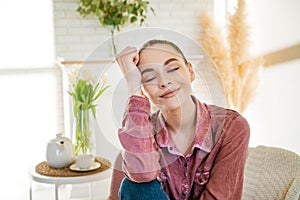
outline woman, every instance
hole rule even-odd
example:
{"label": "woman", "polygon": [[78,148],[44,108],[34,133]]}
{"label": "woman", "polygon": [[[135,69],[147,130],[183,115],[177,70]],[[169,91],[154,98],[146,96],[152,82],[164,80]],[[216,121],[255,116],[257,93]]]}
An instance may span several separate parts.
{"label": "woman", "polygon": [[[139,52],[133,47],[126,47],[117,57],[117,61],[127,81],[130,99],[125,113],[122,126],[119,130],[119,139],[125,151],[122,153],[122,157],[119,161],[122,165],[123,172],[114,171],[112,182],[110,199],[117,199],[117,189],[120,185],[119,199],[129,199],[133,200],[140,199],[169,199],[173,200],[184,199],[224,199],[237,200],[242,198],[243,176],[250,131],[247,121],[237,112],[219,107],[202,103],[191,94],[191,83],[195,78],[194,70],[181,51],[174,43],[163,40],[151,40],[145,44]],[[150,101],[159,109],[154,115],[150,113]]]}

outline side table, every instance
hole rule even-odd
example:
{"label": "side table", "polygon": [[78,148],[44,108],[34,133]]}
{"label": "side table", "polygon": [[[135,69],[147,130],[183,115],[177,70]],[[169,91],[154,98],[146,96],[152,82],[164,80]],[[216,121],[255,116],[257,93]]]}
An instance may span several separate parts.
{"label": "side table", "polygon": [[110,177],[112,172],[110,168],[106,168],[105,170],[91,174],[87,175],[67,176],[54,176],[44,175],[37,172],[36,171],[36,167],[34,167],[30,170],[29,174],[30,178],[30,185],[29,192],[30,200],[32,200],[32,181],[37,181],[35,182],[50,184],[54,184],[55,188],[55,200],[59,200],[59,188],[61,185],[68,184],[90,183],[89,198],[92,199],[92,188],[91,186],[92,182],[99,181]]}

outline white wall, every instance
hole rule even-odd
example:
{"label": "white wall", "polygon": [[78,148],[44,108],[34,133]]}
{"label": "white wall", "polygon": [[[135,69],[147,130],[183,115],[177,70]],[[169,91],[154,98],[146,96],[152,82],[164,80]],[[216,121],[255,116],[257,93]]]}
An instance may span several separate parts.
{"label": "white wall", "polygon": [[256,146],[260,144],[271,146],[277,146],[292,150],[300,154],[300,144],[299,146],[300,136],[299,116],[300,110],[300,90],[299,81],[300,67],[299,69],[300,60],[297,60],[281,64],[270,68],[264,69],[261,75],[260,85],[257,92],[257,96],[254,103],[249,107],[246,113],[246,117],[248,118],[251,128],[251,133],[250,146]]}
{"label": "white wall", "polygon": [[250,21],[252,28],[253,42],[253,53],[258,54],[267,52],[271,52],[278,49],[287,47],[300,42],[300,15],[299,11],[300,5],[300,0],[266,0],[262,1],[256,0],[247,0],[248,4]]}
{"label": "white wall", "polygon": [[[300,85],[299,81],[300,67],[300,60],[296,60],[268,68],[264,68],[261,74],[260,83],[257,93],[257,97],[253,103],[248,109],[245,115],[249,120],[252,131],[250,141],[250,146],[255,146],[261,144],[282,147],[292,150],[300,154],[300,135],[299,118],[298,114],[300,110]],[[260,55],[264,53],[274,51],[296,44],[300,44],[300,14],[299,10],[300,4],[300,0],[265,0],[263,1],[255,0],[248,1],[249,14],[253,35],[253,54]]]}

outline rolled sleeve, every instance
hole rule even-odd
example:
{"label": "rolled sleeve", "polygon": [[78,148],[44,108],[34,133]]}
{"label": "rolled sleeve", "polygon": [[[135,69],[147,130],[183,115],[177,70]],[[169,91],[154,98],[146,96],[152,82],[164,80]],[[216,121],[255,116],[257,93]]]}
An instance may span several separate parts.
{"label": "rolled sleeve", "polygon": [[150,104],[149,100],[143,97],[137,96],[132,96],[129,100],[122,124],[122,128],[118,132],[119,140],[125,151],[122,153],[123,159],[123,170],[126,176],[133,181],[138,182],[147,182],[155,179],[158,175],[160,166],[159,163],[159,155],[156,144],[153,134],[153,127],[150,120]]}

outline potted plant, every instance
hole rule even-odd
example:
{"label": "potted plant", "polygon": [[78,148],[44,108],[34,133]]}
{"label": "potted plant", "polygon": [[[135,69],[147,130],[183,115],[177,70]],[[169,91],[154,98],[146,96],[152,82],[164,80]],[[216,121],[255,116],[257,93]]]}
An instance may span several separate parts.
{"label": "potted plant", "polygon": [[140,26],[144,23],[147,17],[147,13],[149,8],[154,14],[154,9],[151,7],[149,7],[149,2],[142,0],[80,0],[77,10],[81,15],[83,17],[90,15],[97,17],[100,23],[104,26],[109,26],[110,28],[112,44],[114,54],[116,54],[116,47],[114,37],[116,31],[120,31],[123,26],[127,23],[134,23],[139,22]]}
{"label": "potted plant", "polygon": [[87,79],[77,78],[76,82],[73,82],[72,86],[72,90],[67,92],[71,95],[73,102],[73,113],[75,121],[74,120],[75,126],[75,139],[74,143],[75,153],[76,156],[80,154],[93,154],[93,144],[92,140],[93,134],[93,128],[91,122],[93,120],[96,118],[96,110],[97,104],[95,103],[98,98],[102,95],[104,91],[108,89],[109,86],[106,85],[105,82],[100,84],[100,82],[95,81],[92,79]]}

